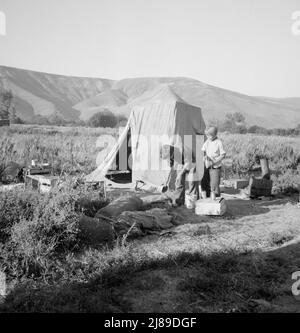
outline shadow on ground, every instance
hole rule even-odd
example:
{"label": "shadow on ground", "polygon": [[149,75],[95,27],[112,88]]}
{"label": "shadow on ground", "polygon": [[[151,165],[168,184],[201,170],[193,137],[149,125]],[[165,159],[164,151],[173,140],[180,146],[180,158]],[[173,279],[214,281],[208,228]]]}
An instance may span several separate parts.
{"label": "shadow on ground", "polygon": [[257,204],[257,201],[251,200],[236,199],[232,199],[226,201],[228,209],[228,213],[235,217],[237,217],[259,215],[267,213],[271,210],[270,209],[262,206],[262,205]]}
{"label": "shadow on ground", "polygon": [[1,312],[99,312],[103,313],[130,312],[134,313],[147,312],[169,313],[178,312],[190,313],[207,312],[300,312],[300,302],[292,294],[291,287],[293,282],[291,278],[293,272],[300,270],[300,243],[296,243],[264,252],[259,251],[248,253],[229,252],[225,253],[215,253],[206,256],[198,254],[181,253],[171,259],[160,260],[142,267],[123,267],[121,271],[111,272],[86,283],[76,283],[57,286],[42,284],[32,284],[22,285],[12,291],[7,297],[1,308]]}

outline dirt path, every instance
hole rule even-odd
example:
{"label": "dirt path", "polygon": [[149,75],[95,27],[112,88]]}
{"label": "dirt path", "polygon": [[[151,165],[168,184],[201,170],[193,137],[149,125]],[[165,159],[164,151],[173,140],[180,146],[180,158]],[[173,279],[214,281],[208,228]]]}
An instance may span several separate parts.
{"label": "dirt path", "polygon": [[[249,201],[231,197],[228,201],[228,214],[223,218],[204,217],[200,220],[183,208],[176,210],[184,222],[173,230],[171,234],[165,239],[149,237],[144,246],[150,251],[157,251],[166,254],[176,251],[185,251],[191,254],[198,251],[200,246],[205,257],[199,261],[189,260],[188,254],[185,261],[175,261],[166,267],[161,267],[140,271],[128,277],[115,291],[119,295],[131,305],[129,312],[245,312],[300,312],[300,300],[296,300],[291,293],[291,274],[296,270],[300,270],[300,261],[299,256],[300,246],[296,238],[300,236],[300,205],[292,198],[279,198],[269,201]],[[209,227],[209,233],[200,234],[204,227]],[[246,250],[253,251],[248,256],[242,253]],[[208,257],[214,253],[218,253],[215,257]],[[225,251],[231,251],[229,258]],[[281,246],[293,242],[290,246]]]}

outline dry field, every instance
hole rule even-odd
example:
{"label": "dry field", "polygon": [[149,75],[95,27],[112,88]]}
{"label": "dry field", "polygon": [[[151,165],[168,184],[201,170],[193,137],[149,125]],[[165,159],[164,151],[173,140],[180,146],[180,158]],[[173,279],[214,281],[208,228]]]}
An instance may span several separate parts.
{"label": "dry field", "polygon": [[[13,161],[25,165],[29,163],[34,158],[39,160],[46,159],[54,166],[56,174],[87,174],[96,168],[96,157],[101,148],[97,145],[97,141],[101,135],[111,135],[114,137],[118,137],[118,129],[100,128],[70,127],[22,125],[14,125],[8,129],[0,128],[0,162],[3,166],[6,162]],[[300,183],[299,173],[300,169],[300,138],[268,136],[258,135],[220,134],[223,140],[227,151],[227,159],[226,178],[241,176],[246,172],[253,163],[255,159],[255,155],[260,154],[267,156],[270,161],[270,167],[272,171],[272,178],[280,191],[283,191]]]}

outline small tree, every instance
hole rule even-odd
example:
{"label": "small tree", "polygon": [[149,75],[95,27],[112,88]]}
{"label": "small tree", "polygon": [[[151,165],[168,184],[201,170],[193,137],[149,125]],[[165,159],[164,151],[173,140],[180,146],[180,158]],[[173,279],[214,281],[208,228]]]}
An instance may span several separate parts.
{"label": "small tree", "polygon": [[123,115],[119,115],[117,118],[118,123],[118,127],[122,127],[126,126],[128,119],[128,118]]}
{"label": "small tree", "polygon": [[272,130],[269,130],[263,127],[255,125],[253,125],[248,128],[248,133],[259,134],[263,134],[268,135],[272,134]]}
{"label": "small tree", "polygon": [[13,105],[13,95],[11,91],[9,90],[5,90],[1,92],[0,93],[0,118],[3,119],[9,119],[10,117],[10,113],[13,112],[15,113],[15,109]]}
{"label": "small tree", "polygon": [[240,134],[246,134],[247,132],[247,128],[246,126],[241,124],[242,125],[237,125],[236,128],[236,132]]}
{"label": "small tree", "polygon": [[235,133],[245,133],[247,132],[246,125],[246,120],[244,115],[239,112],[234,112],[236,113],[227,113],[225,116],[225,120],[220,125],[220,130]]}
{"label": "small tree", "polygon": [[222,126],[222,121],[216,118],[209,118],[207,122],[207,126],[209,127],[210,126],[214,126],[219,128],[219,130]]}
{"label": "small tree", "polygon": [[87,121],[87,125],[90,127],[109,127],[113,128],[117,126],[118,121],[116,117],[112,112],[108,110],[104,110],[103,112],[99,112],[95,114]]}
{"label": "small tree", "polygon": [[235,123],[244,124],[246,123],[246,119],[244,115],[243,114],[239,112],[234,112],[232,116],[233,116],[233,121],[234,119]]}
{"label": "small tree", "polygon": [[56,125],[61,126],[65,125],[66,122],[63,117],[62,117],[58,114],[56,113],[54,114],[49,117],[49,121],[51,125]]}
{"label": "small tree", "polygon": [[253,133],[251,134],[259,133],[260,127],[256,125],[253,125],[248,128],[248,133]]}
{"label": "small tree", "polygon": [[14,124],[24,124],[25,123],[20,117],[16,116],[12,118],[11,119],[11,123]]}
{"label": "small tree", "polygon": [[35,115],[34,117],[29,123],[33,124],[44,125],[48,125],[50,124],[49,120],[45,117],[40,115]]}

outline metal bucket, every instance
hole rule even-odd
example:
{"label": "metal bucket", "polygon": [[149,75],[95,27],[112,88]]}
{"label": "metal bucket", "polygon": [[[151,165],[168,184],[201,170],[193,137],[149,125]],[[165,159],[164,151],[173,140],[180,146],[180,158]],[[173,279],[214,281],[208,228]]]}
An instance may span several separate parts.
{"label": "metal bucket", "polygon": [[185,193],[185,204],[186,208],[190,209],[194,209],[195,208],[195,204],[197,200],[197,195],[193,194]]}

